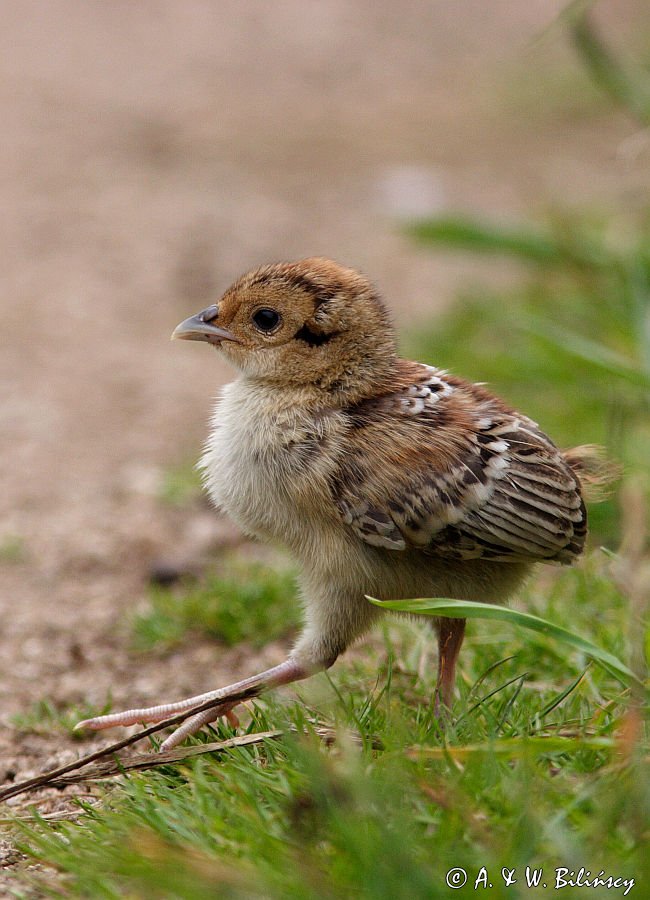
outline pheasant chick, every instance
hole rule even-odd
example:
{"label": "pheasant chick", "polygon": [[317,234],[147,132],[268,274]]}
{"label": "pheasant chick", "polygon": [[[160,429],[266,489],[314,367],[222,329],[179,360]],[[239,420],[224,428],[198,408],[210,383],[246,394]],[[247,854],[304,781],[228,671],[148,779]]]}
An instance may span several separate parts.
{"label": "pheasant chick", "polygon": [[[537,562],[571,563],[583,550],[587,523],[579,476],[582,451],[561,452],[536,424],[485,389],[433,367],[399,358],[392,324],[380,296],[364,276],[324,258],[311,258],[292,263],[270,264],[243,276],[213,305],[178,325],[172,337],[210,343],[239,373],[218,400],[201,466],[207,488],[215,505],[252,536],[285,544],[299,565],[305,627],[285,663],[224,688],[171,704],[99,717],[79,724],[93,729],[158,721],[212,699],[221,703],[187,720],[162,745],[167,750],[217,716],[231,714],[232,695],[247,689],[252,696],[274,686],[295,682],[327,667],[383,613],[367,601],[366,594],[382,599],[443,597],[494,602],[505,602]],[[451,706],[456,664],[464,633],[465,620],[438,618],[437,706]]]}

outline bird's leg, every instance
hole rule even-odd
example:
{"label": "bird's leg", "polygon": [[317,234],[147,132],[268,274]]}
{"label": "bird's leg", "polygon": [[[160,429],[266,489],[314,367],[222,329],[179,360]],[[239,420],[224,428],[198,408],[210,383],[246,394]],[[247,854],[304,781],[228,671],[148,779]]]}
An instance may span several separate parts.
{"label": "bird's leg", "polygon": [[438,672],[435,693],[434,710],[436,717],[441,718],[446,710],[451,708],[455,683],[456,664],[464,636],[466,620],[446,617],[442,617],[437,621],[438,641]]}
{"label": "bird's leg", "polygon": [[240,700],[231,700],[231,696],[250,690],[250,697],[255,696],[270,688],[291,683],[305,678],[314,673],[315,668],[306,668],[290,656],[286,661],[259,674],[217,690],[194,696],[178,702],[146,708],[129,710],[85,720],[77,724],[76,728],[88,728],[92,730],[100,730],[116,726],[126,726],[141,723],[158,723],[171,716],[190,709],[210,700],[221,700],[219,704],[190,718],[172,733],[160,748],[169,751],[187,736],[193,734],[206,724],[224,715],[230,718],[231,710]]}
{"label": "bird's leg", "polygon": [[127,726],[142,723],[158,723],[177,714],[190,711],[210,701],[215,701],[215,705],[190,715],[161,745],[161,750],[171,750],[186,737],[196,732],[204,725],[222,716],[230,716],[232,709],[244,699],[252,698],[271,688],[296,682],[330,667],[353,639],[369,625],[378,612],[362,595],[350,597],[342,594],[333,586],[328,585],[326,590],[317,584],[320,593],[306,608],[307,623],[286,661],[259,674],[217,690],[194,696],[179,702],[107,715],[82,721],[76,727],[97,730],[118,726]]}

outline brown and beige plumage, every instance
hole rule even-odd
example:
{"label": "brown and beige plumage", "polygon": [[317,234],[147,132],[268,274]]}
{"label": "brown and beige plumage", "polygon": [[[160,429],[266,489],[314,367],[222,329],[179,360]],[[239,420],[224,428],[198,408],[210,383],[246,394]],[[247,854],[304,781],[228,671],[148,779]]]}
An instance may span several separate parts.
{"label": "brown and beige plumage", "polygon": [[[562,453],[531,419],[515,411],[484,388],[425,365],[400,359],[386,308],[369,282],[361,275],[323,258],[261,267],[238,280],[216,304],[178,326],[175,337],[211,342],[241,374],[221,392],[201,465],[206,486],[215,504],[250,534],[287,545],[298,563],[306,624],[286,663],[228,687],[172,704],[101,717],[81,724],[94,728],[159,720],[212,698],[223,703],[183,724],[163,745],[169,747],[234,706],[229,696],[244,688],[256,693],[272,686],[296,681],[329,666],[381,613],[365,599],[368,594],[384,599],[439,596],[494,602],[504,602],[537,562],[571,563],[582,551],[586,534],[586,515],[579,474],[583,460],[581,452]],[[457,656],[463,639],[464,620],[437,620],[439,651],[437,701],[451,705]]]}
{"label": "brown and beige plumage", "polygon": [[[507,562],[541,560],[570,563],[582,549],[586,533],[586,512],[577,475],[548,437],[529,419],[513,411],[487,391],[427,366],[400,361],[396,371],[397,391],[364,401],[346,412],[351,425],[348,436],[350,446],[342,461],[332,491],[345,522],[367,543],[395,551],[414,547],[430,555],[456,559],[479,559]],[[374,446],[384,462],[379,470],[365,448]]]}

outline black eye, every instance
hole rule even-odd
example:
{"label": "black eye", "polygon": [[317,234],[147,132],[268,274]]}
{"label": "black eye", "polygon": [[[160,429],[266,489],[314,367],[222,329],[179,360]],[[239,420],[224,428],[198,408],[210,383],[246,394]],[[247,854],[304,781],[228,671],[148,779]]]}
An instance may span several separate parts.
{"label": "black eye", "polygon": [[265,332],[271,332],[278,326],[281,321],[281,317],[278,312],[270,308],[259,308],[252,316],[252,321],[259,330]]}

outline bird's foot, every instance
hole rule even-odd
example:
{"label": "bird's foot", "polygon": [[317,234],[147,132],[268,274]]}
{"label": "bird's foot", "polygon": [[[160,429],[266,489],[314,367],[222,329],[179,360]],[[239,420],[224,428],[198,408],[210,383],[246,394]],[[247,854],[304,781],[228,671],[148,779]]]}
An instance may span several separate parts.
{"label": "bird's foot", "polygon": [[[172,716],[193,708],[207,701],[218,698],[220,690],[192,697],[180,702],[139,709],[134,709],[80,721],[74,729],[87,729],[97,731],[118,726],[124,727],[144,723],[157,724]],[[186,737],[195,734],[200,728],[222,716],[234,727],[239,726],[239,720],[233,710],[237,701],[228,703],[227,701],[192,716],[174,731],[161,745],[160,749],[163,751],[172,749]]]}
{"label": "bird's foot", "polygon": [[215,701],[213,705],[192,715],[175,730],[161,745],[161,750],[170,750],[179,744],[184,738],[196,733],[200,728],[224,715],[234,728],[239,724],[233,708],[244,699],[252,698],[268,688],[290,683],[307,677],[310,673],[291,658],[283,663],[255,676],[214,691],[194,696],[178,702],[146,708],[138,708],[84,720],[75,725],[76,729],[102,730],[107,728],[145,723],[159,723],[178,714],[189,711],[210,701]]}

